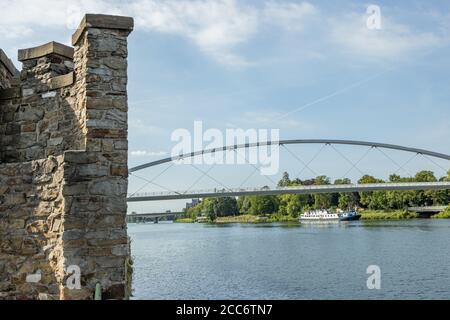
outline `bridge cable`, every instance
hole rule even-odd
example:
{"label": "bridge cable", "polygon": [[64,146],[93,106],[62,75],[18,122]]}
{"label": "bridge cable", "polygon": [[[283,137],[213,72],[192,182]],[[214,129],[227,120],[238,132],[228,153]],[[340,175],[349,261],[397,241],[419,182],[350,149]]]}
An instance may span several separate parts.
{"label": "bridge cable", "polygon": [[[205,178],[205,174],[203,174],[192,184],[191,184],[185,192],[182,193],[185,194],[189,192],[204,176]],[[208,173],[214,168],[216,164],[214,164],[205,172]]]}
{"label": "bridge cable", "polygon": [[364,173],[357,167],[355,163],[354,163],[334,146],[335,145],[330,144],[331,147],[343,158],[351,165],[352,165],[352,169],[354,168],[360,172],[360,175],[361,173],[364,177]]}
{"label": "bridge cable", "polygon": [[310,171],[316,176],[318,176],[318,174],[307,165],[301,158],[296,155],[289,149],[283,144],[281,146],[285,148],[292,156],[300,162]]}
{"label": "bridge cable", "polygon": [[[242,188],[242,187],[254,174],[256,172],[260,169],[256,168],[254,168],[252,172],[241,182],[238,188]],[[226,150],[226,152],[233,151],[231,150]],[[246,158],[245,161],[246,162],[247,162]]]}
{"label": "bridge cable", "polygon": [[[408,164],[420,154],[418,153],[415,154],[408,160],[404,163],[402,164],[401,168],[403,168]],[[396,174],[400,171],[400,168],[398,169],[393,173]]]}
{"label": "bridge cable", "polygon": [[[155,185],[157,185],[152,182],[155,180],[159,177],[169,169],[173,166],[174,166],[175,162],[172,162],[171,164],[155,176],[150,180],[146,179],[136,175],[135,174],[130,172],[129,174],[141,179],[145,181],[147,181],[147,183],[145,184],[135,192],[130,195],[130,197],[134,196],[137,193],[143,189],[151,183]],[[167,190],[169,189],[165,188],[163,188]]]}
{"label": "bridge cable", "polygon": [[399,170],[403,170],[406,173],[411,177],[414,176],[412,175],[394,160],[393,161],[392,157],[388,156],[384,151],[377,147],[375,147],[376,149],[392,162],[397,166],[399,167]]}
{"label": "bridge cable", "polygon": [[346,178],[346,177],[353,169],[354,168],[367,156],[374,147],[372,145],[371,147],[367,149],[367,150],[359,160],[346,172],[342,178]]}
{"label": "bridge cable", "polygon": [[448,172],[448,170],[443,167],[436,162],[430,158],[422,154],[421,154],[424,158],[428,160],[435,165],[441,169],[447,174]]}
{"label": "bridge cable", "polygon": [[219,184],[226,189],[229,189],[227,190],[231,191],[233,190],[223,184],[219,181],[213,177],[211,176],[206,172],[198,168],[192,164],[190,164],[191,166],[202,173],[206,176],[210,178],[212,180]]}
{"label": "bridge cable", "polygon": [[319,150],[307,164],[308,165],[302,168],[302,170],[295,176],[299,178],[300,176],[306,168],[308,166],[315,160],[327,145],[328,144],[323,144],[321,148]]}
{"label": "bridge cable", "polygon": [[239,188],[243,188],[242,187],[254,174],[256,172],[260,169],[256,168],[254,168],[250,175],[249,175],[243,180],[239,186]]}
{"label": "bridge cable", "polygon": [[[167,191],[177,194],[181,195],[180,193],[174,190],[169,189],[163,186],[145,178],[135,175],[137,174],[130,173],[130,175],[132,175],[137,178],[138,178],[147,182],[147,183],[144,187],[148,185],[148,184],[152,184],[156,186],[166,190]],[[137,194],[137,191],[130,196],[128,197],[131,197]],[[143,186],[142,188],[138,190],[138,191],[142,190]]]}
{"label": "bridge cable", "polygon": [[[245,156],[243,157],[235,150],[237,149],[233,149],[234,152],[240,157],[244,159],[244,161],[253,167],[258,170],[260,170],[260,168],[253,164],[248,161],[247,160]],[[268,176],[266,175],[263,176],[275,185],[274,186],[278,185],[277,184],[275,181]]]}

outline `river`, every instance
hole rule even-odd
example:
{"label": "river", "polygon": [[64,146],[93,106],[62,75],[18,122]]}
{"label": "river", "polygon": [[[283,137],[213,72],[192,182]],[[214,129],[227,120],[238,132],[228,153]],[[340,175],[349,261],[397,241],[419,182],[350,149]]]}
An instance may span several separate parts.
{"label": "river", "polygon": [[[128,231],[132,239],[132,254],[135,263],[133,286],[135,299],[446,299],[450,298],[450,220],[416,219],[417,220],[354,222],[327,225],[271,224],[240,224],[218,225],[171,223],[147,224],[129,224]],[[381,272],[381,289],[368,289],[366,284],[369,276],[366,272],[369,265],[378,265]]]}

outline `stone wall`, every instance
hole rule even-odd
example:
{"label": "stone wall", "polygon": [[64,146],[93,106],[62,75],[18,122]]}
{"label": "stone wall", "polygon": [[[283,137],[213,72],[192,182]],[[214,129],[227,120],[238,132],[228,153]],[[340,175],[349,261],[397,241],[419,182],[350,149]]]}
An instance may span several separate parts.
{"label": "stone wall", "polygon": [[73,48],[52,42],[42,46],[19,51],[19,59],[23,64],[23,68],[20,74],[19,85],[14,92],[15,96],[5,100],[0,100],[1,115],[0,120],[0,162],[13,162],[26,161],[60,155],[66,150],[83,148],[84,140],[78,122],[78,118],[80,111],[74,108],[76,92],[73,86]]}
{"label": "stone wall", "polygon": [[[62,192],[63,175],[62,156],[22,163],[13,163],[0,166],[0,231],[2,239],[0,243],[0,298],[19,299],[39,299],[59,298],[59,288],[63,275],[61,234],[64,203]],[[40,273],[41,280],[37,283],[30,283],[25,280],[28,275]]]}
{"label": "stone wall", "polygon": [[[7,76],[0,74],[0,151],[0,273],[0,298],[59,299],[92,299],[96,283],[101,284],[105,298],[120,299],[127,298],[126,285],[126,263],[129,256],[129,248],[126,227],[127,158],[127,38],[133,27],[133,19],[126,17],[95,15],[86,15],[72,38],[74,48],[53,42],[34,48],[19,50],[19,60],[24,64],[18,80],[14,80],[11,73]],[[74,265],[81,270],[81,289],[67,286],[68,272]],[[41,271],[41,280],[37,283],[26,282],[26,276]]]}
{"label": "stone wall", "polygon": [[0,89],[3,89],[10,88],[12,85],[13,78],[18,74],[18,72],[11,61],[6,55],[3,50],[0,49]]}

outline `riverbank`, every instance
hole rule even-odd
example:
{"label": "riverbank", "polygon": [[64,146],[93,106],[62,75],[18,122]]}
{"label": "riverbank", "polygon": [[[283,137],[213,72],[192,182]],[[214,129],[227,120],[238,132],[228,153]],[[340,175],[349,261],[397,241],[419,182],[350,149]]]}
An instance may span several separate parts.
{"label": "riverbank", "polygon": [[398,220],[411,219],[418,218],[418,214],[414,212],[410,212],[403,210],[386,211],[372,210],[365,210],[361,212],[360,211],[361,216],[361,220]]}
{"label": "riverbank", "polygon": [[[384,211],[374,210],[365,210],[360,213],[362,215],[361,218],[363,220],[395,220],[414,219],[419,218],[419,214],[414,212],[409,212],[405,210]],[[440,213],[431,216],[432,219],[450,219],[450,210],[448,207],[446,210]]]}
{"label": "riverbank", "polygon": [[223,217],[218,217],[214,223],[220,224],[229,223],[261,223],[284,222],[298,222],[298,218],[290,216],[286,216],[274,214],[270,215],[259,216],[251,215],[243,215]]}
{"label": "riverbank", "polygon": [[[219,217],[213,222],[207,222],[210,223],[220,224],[237,223],[261,223],[284,222],[298,222],[298,218],[295,217],[277,214],[273,214],[261,216],[251,215],[242,215]],[[418,213],[401,210],[385,211],[377,210],[365,210],[361,212],[361,220],[398,220],[415,219],[419,217]],[[447,210],[439,214],[432,216],[432,218],[450,219],[450,211]],[[196,219],[188,218],[179,218],[174,222],[181,223],[194,223]]]}
{"label": "riverbank", "polygon": [[[253,215],[241,215],[221,217],[217,217],[215,221],[213,222],[208,221],[207,223],[221,224],[234,223],[261,223],[284,222],[298,222],[298,218],[290,216],[286,216],[275,214],[270,215],[259,216]],[[189,218],[180,218],[173,222],[180,223],[196,223],[195,219]]]}

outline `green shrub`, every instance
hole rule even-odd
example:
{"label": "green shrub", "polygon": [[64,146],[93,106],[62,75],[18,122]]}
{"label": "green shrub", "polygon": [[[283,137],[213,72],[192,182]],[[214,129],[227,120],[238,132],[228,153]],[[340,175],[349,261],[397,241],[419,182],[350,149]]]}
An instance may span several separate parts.
{"label": "green shrub", "polygon": [[450,219],[450,206],[448,207],[442,212],[438,214],[432,216],[432,218],[439,219]]}

